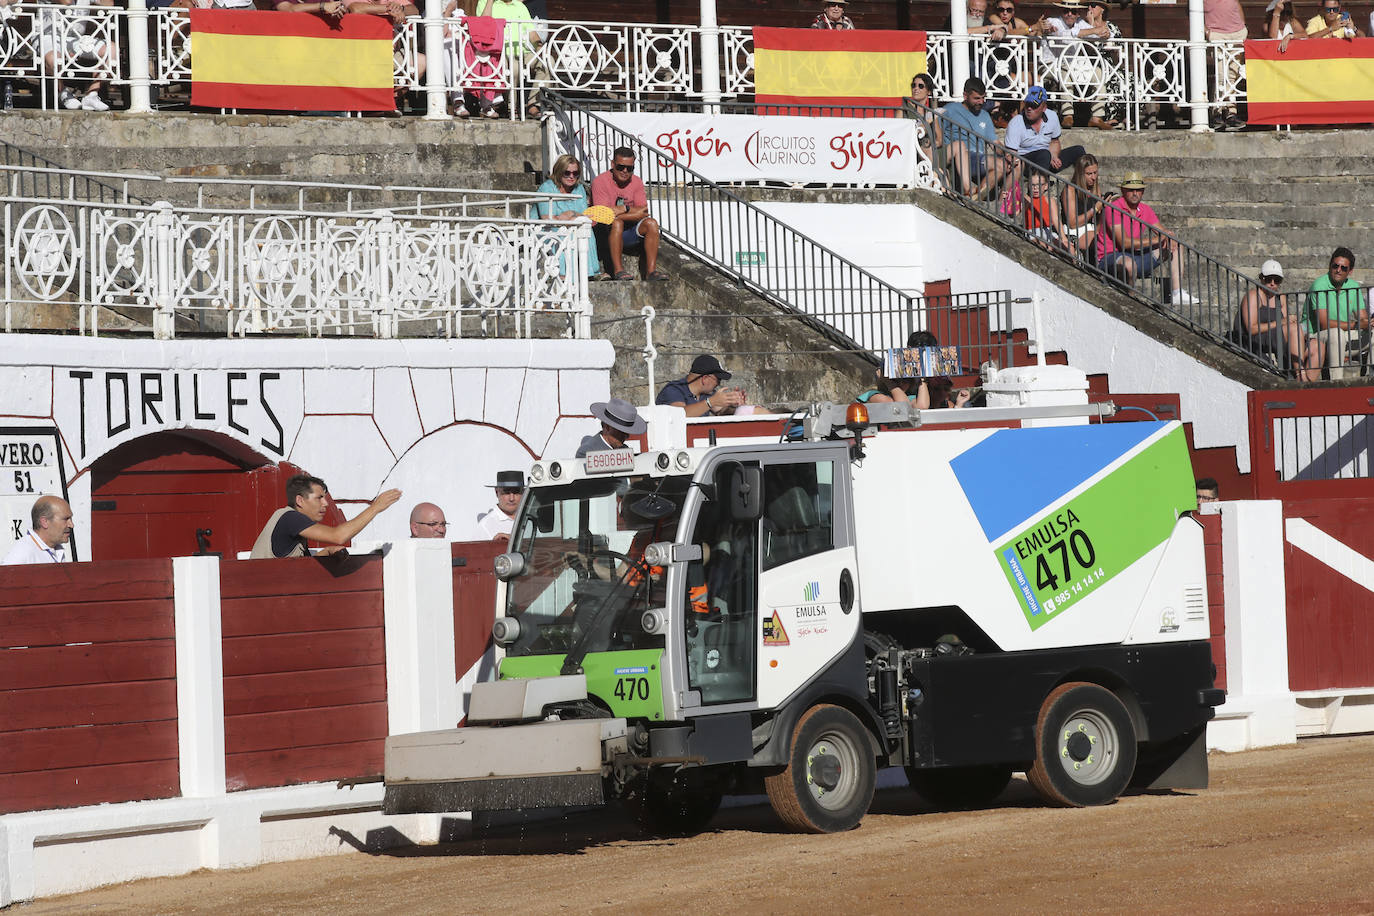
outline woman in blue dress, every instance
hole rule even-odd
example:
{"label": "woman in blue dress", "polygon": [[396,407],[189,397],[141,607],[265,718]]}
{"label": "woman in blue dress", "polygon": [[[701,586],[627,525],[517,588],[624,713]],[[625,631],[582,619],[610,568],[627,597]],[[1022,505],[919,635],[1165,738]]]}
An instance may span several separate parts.
{"label": "woman in blue dress", "polygon": [[[534,204],[533,209],[535,218],[562,221],[570,221],[579,217],[591,206],[585,186],[580,182],[581,166],[577,158],[569,154],[564,154],[555,161],[549,178],[539,186],[538,192],[576,195],[576,199],[545,201]],[[588,276],[595,280],[610,280],[609,276],[602,271],[594,244],[589,244],[587,251]],[[560,269],[566,272],[566,258]]]}

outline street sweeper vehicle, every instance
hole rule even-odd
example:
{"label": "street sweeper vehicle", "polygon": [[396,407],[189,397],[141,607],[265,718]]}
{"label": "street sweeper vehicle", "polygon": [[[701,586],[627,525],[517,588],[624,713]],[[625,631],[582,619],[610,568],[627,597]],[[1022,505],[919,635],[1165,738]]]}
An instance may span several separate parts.
{"label": "street sweeper vehicle", "polygon": [[649,831],[684,835],[704,828],[727,793],[766,793],[781,820],[797,831],[832,832],[856,827],[870,804],[879,767],[902,766],[914,791],[939,808],[987,804],[1021,771],[1044,800],[1063,807],[1108,804],[1130,786],[1197,788],[1206,786],[1205,726],[1225,696],[1213,684],[1202,537],[1184,432],[1176,421],[1033,426],[1037,408],[910,412],[906,404],[834,406],[821,404],[796,438],[631,452],[623,450],[534,463],[508,552],[496,561],[499,679],[475,686],[465,727],[389,737],[386,748],[384,808],[390,813],[576,806],[623,799]]}

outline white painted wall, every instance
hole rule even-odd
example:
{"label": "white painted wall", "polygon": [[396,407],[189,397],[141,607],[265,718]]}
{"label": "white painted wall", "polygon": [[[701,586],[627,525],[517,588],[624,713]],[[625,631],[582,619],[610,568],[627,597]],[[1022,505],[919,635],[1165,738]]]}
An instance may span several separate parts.
{"label": "white painted wall", "polygon": [[[955,294],[1009,288],[1014,298],[1042,297],[1043,349],[1067,351],[1072,365],[1091,374],[1109,371],[1113,390],[1125,393],[1179,393],[1183,419],[1191,422],[1197,447],[1235,446],[1240,472],[1247,473],[1250,467],[1245,396],[1248,388],[1201,364],[1188,355],[1155,340],[954,227],[913,206],[924,255],[926,279],[950,279]],[[1013,323],[1015,327],[1033,328],[1031,305],[1013,305]]]}
{"label": "white painted wall", "polygon": [[408,538],[408,511],[419,500],[438,503],[450,521],[450,539],[480,538],[475,517],[492,503],[491,483],[500,469],[523,469],[551,449],[562,454],[599,427],[589,414],[590,403],[608,398],[613,349],[607,340],[138,340],[22,334],[0,334],[0,426],[56,426],[60,433],[80,559],[90,559],[90,468],[96,460],[118,446],[166,429],[198,429],[222,433],[271,461],[287,460],[324,479],[347,516],[386,487],[402,488],[402,500],[367,527],[366,538],[380,540]]}

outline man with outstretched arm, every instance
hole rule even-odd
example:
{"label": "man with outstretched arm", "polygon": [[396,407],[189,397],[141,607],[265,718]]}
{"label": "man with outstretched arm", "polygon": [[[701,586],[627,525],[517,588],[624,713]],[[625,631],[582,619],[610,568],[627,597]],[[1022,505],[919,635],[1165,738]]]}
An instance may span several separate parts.
{"label": "man with outstretched arm", "polygon": [[326,525],[322,523],[330,501],[327,487],[321,479],[301,473],[290,478],[286,485],[287,506],[274,512],[255,541],[250,558],[280,558],[310,556],[307,541],[311,540],[330,545],[319,552],[322,556],[338,552],[349,541],[358,535],[375,517],[395,503],[401,496],[401,490],[391,489],[378,495],[357,516],[338,525]]}

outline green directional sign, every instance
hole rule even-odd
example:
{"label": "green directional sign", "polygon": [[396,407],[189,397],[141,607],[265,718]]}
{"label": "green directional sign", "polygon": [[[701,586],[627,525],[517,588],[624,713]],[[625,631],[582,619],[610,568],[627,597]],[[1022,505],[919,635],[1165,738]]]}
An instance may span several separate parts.
{"label": "green directional sign", "polygon": [[1177,450],[1184,448],[1180,427],[1128,460],[1063,505],[1040,516],[996,548],[996,556],[1018,597],[1032,631],[1059,617],[1169,538],[1179,515],[1195,506],[1190,464],[1177,459]]}
{"label": "green directional sign", "polygon": [[767,253],[764,251],[736,251],[734,255],[736,266],[765,266],[767,263]]}

